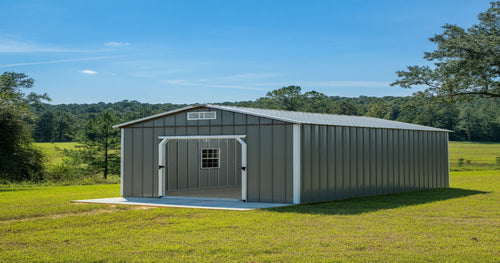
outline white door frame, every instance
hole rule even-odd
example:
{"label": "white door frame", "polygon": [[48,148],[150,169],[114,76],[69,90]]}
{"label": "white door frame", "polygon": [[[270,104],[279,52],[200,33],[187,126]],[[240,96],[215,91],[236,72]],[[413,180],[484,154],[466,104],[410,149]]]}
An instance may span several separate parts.
{"label": "white door frame", "polygon": [[191,136],[158,136],[161,141],[158,145],[158,159],[159,163],[158,170],[159,170],[158,177],[158,197],[164,196],[164,180],[166,172],[166,162],[164,154],[166,150],[166,145],[169,140],[181,140],[204,139],[234,139],[241,144],[241,177],[242,199],[243,201],[247,201],[247,146],[246,142],[242,139],[246,137],[246,135],[195,135]]}

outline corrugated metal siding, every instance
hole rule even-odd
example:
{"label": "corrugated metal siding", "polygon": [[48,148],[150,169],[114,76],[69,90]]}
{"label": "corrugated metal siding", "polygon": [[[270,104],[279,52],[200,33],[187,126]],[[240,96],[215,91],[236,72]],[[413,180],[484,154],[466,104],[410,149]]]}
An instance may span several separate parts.
{"label": "corrugated metal siding", "polygon": [[[247,135],[246,141],[248,146],[248,165],[247,169],[248,185],[248,201],[293,203],[292,166],[292,125],[283,122],[226,111],[216,110],[218,119],[210,120],[187,121],[187,113],[183,112],[135,124],[125,128],[124,137],[124,196],[132,196],[153,197],[158,195],[158,136],[211,135]],[[199,187],[221,187],[229,185],[241,185],[241,150],[240,145],[233,140],[220,140],[210,141],[204,144],[203,140],[198,142],[176,141],[168,141],[166,153],[168,157],[167,168],[166,191]],[[220,147],[222,151],[228,154],[221,154],[221,162],[234,163],[234,166],[225,166],[220,169],[199,169],[199,147]],[[207,108],[197,108],[192,111],[215,111]]]}
{"label": "corrugated metal siding", "polygon": [[[237,186],[241,185],[241,180],[237,180],[235,171],[239,170],[240,164],[236,163],[234,156],[240,153],[241,149],[237,147],[234,139],[212,139],[208,140],[173,140],[168,142],[166,146],[167,174],[167,190],[171,191],[193,189],[218,188]],[[200,165],[201,161],[200,157],[202,148],[220,148],[220,168],[200,169]],[[150,176],[143,176],[146,178]]]}
{"label": "corrugated metal siding", "polygon": [[348,127],[340,127],[309,125],[303,125],[301,135],[302,139],[301,146],[302,161],[301,202],[308,202],[321,201],[379,194],[386,194],[414,190],[433,188],[449,187],[448,176],[448,134],[444,132],[436,132]]}

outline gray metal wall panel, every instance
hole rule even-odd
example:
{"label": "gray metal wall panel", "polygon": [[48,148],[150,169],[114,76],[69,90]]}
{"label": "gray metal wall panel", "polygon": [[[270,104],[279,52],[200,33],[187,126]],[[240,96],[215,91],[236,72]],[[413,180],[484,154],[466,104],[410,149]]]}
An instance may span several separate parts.
{"label": "gray metal wall panel", "polygon": [[220,169],[218,169],[218,183],[217,187],[226,187],[229,185],[228,182],[228,171],[229,167],[228,158],[228,140],[223,139],[225,140],[219,140],[220,156]]}
{"label": "gray metal wall panel", "polygon": [[199,141],[197,140],[188,140],[187,150],[189,154],[189,157],[187,158],[188,166],[188,188],[195,189],[200,187],[199,179],[200,175],[200,155],[195,153],[199,152]]}
{"label": "gray metal wall panel", "polygon": [[423,186],[425,189],[430,188],[431,188],[431,186],[430,181],[431,183],[430,177],[431,175],[429,171],[429,161],[428,161],[430,157],[428,151],[428,144],[429,146],[428,137],[429,132],[423,132],[422,135],[422,163],[421,161],[422,166],[421,167],[423,168],[422,171],[424,178],[423,182]]}
{"label": "gray metal wall panel", "polygon": [[357,184],[357,147],[357,136],[356,132],[357,128],[353,127],[349,127],[348,130],[349,130],[350,146],[349,145],[350,150],[349,161],[350,165],[349,182],[349,197],[358,195],[357,190],[358,190],[356,186]]}
{"label": "gray metal wall panel", "polygon": [[382,148],[382,132],[380,128],[375,131],[376,135],[376,160],[377,158],[376,165],[376,184],[375,182],[376,188],[376,194],[380,194],[383,193],[382,188],[382,167],[383,163]]}
{"label": "gray metal wall panel", "polygon": [[363,169],[363,190],[367,195],[371,195],[372,193],[370,183],[370,164],[371,166],[370,158],[371,160],[370,149],[371,144],[370,141],[370,129],[368,128],[363,128],[363,161],[362,165]]}
{"label": "gray metal wall panel", "polygon": [[436,182],[435,165],[435,161],[434,150],[433,150],[435,143],[434,138],[434,134],[431,132],[429,132],[429,144],[427,145],[430,158],[429,161],[429,165],[431,180],[431,186],[432,188],[436,188],[437,186]]}
{"label": "gray metal wall panel", "polygon": [[343,174],[344,163],[343,158],[344,160],[343,145],[343,127],[335,127],[335,157],[336,155],[335,162],[335,187],[336,185],[335,192],[335,199],[341,199],[345,197],[345,190],[343,180],[344,179]]}
{"label": "gray metal wall panel", "polygon": [[415,178],[414,165],[415,167],[414,160],[415,162],[414,155],[414,140],[413,131],[408,131],[408,147],[407,145],[408,151],[408,164],[409,168],[408,175],[409,178],[408,183],[408,190],[415,190]]}
{"label": "gray metal wall panel", "polygon": [[422,189],[421,186],[421,182],[420,163],[420,131],[415,131],[414,134],[414,146],[415,172],[415,176],[416,180],[415,189],[418,190]]}
{"label": "gray metal wall panel", "polygon": [[124,180],[123,185],[124,196],[133,196],[133,192],[132,189],[133,183],[132,181],[134,176],[133,171],[134,150],[133,145],[134,147],[133,140],[133,133],[134,129],[124,129],[124,143],[123,141],[124,148],[123,153],[124,151],[124,157],[123,155],[124,160],[123,164],[124,164],[123,170],[124,174],[123,179]]}
{"label": "gray metal wall panel", "polygon": [[336,151],[336,144],[335,131],[335,127],[331,126],[327,126],[327,143],[326,148],[328,152],[327,161],[328,165],[327,165],[328,187],[327,186],[328,194],[328,199],[332,200],[336,199]]}
{"label": "gray metal wall panel", "polygon": [[393,133],[393,157],[394,159],[393,164],[394,162],[393,171],[393,184],[394,192],[399,192],[400,186],[400,182],[399,178],[400,174],[400,162],[399,141],[399,137],[400,133],[398,130],[394,130]]}
{"label": "gray metal wall panel", "polygon": [[398,137],[398,141],[399,167],[398,181],[399,183],[398,192],[399,192],[403,191],[404,187],[405,166],[405,150],[404,135],[404,131],[399,130],[401,131],[398,131],[399,136]]}
{"label": "gray metal wall panel", "polygon": [[420,184],[419,182],[420,189],[425,189],[427,188],[425,180],[426,176],[425,167],[424,163],[425,165],[424,144],[424,132],[420,131],[419,132],[418,140],[419,142],[419,147],[418,151],[419,155],[419,170]]}
{"label": "gray metal wall panel", "polygon": [[433,160],[432,158],[433,164],[432,163],[433,168],[434,180],[434,185],[437,189],[439,186],[439,181],[437,167],[437,157],[438,159],[436,152],[437,154],[437,141],[436,137],[437,133],[436,132],[432,132],[432,148]]}
{"label": "gray metal wall panel", "polygon": [[[239,153],[236,150],[235,145],[235,141],[233,140],[226,140],[226,155],[225,162],[228,164],[225,172],[226,176],[227,185],[231,186],[235,186],[236,184],[236,167],[240,167],[242,163],[237,163],[236,161],[236,157]],[[235,164],[233,165],[230,164]]]}
{"label": "gray metal wall panel", "polygon": [[186,113],[181,113],[176,115],[175,116],[175,126],[176,124],[175,133],[177,135],[186,135],[187,133],[186,121],[187,115]]}
{"label": "gray metal wall panel", "polygon": [[177,148],[178,142],[176,141],[170,141],[170,142],[166,144],[166,183],[167,183],[166,187],[167,191],[171,191],[178,190],[178,186],[177,177],[178,173],[177,166],[177,162],[178,152]]}
{"label": "gray metal wall panel", "polygon": [[285,152],[286,136],[282,136],[286,134],[285,125],[277,125],[273,127],[273,133],[271,142],[272,146],[272,169],[272,176],[271,174],[272,182],[272,197],[274,202],[286,202],[286,174],[285,176],[286,169],[285,162],[286,154]]}
{"label": "gray metal wall panel", "polygon": [[376,186],[377,180],[377,141],[376,130],[374,129],[370,129],[370,135],[369,133],[370,139],[370,183],[369,181],[370,189],[370,193],[374,195],[375,194],[377,194],[377,184]]}
{"label": "gray metal wall panel", "polygon": [[286,127],[283,125],[277,125],[272,127],[273,131],[271,145],[272,143],[272,172],[271,176],[272,180],[272,200],[275,202],[286,202],[286,161],[285,163],[286,154],[285,149],[286,151]]}
{"label": "gray metal wall panel", "polygon": [[143,158],[142,136],[143,132],[142,129],[133,129],[133,141],[134,157],[139,157],[133,159],[132,170],[133,168],[132,191],[132,196],[143,196],[142,192],[143,176],[142,172]]}
{"label": "gray metal wall panel", "polygon": [[273,192],[272,194],[273,186],[273,180],[272,176],[273,168],[273,131],[272,126],[268,125],[266,126],[261,126],[260,151],[260,198],[258,199],[265,200],[273,200]]}
{"label": "gray metal wall panel", "polygon": [[285,169],[286,197],[286,202],[288,203],[292,203],[293,201],[293,149],[293,126],[291,125],[286,125],[286,133],[285,150],[284,148],[285,154]]}
{"label": "gray metal wall panel", "polygon": [[440,133],[436,132],[437,147],[436,151],[437,159],[437,171],[439,179],[439,186],[440,188],[444,187],[444,176],[443,169],[442,169],[444,165],[443,159],[443,155],[438,154],[438,153],[443,151],[443,145]]}
{"label": "gray metal wall panel", "polygon": [[351,197],[350,188],[351,167],[350,162],[351,147],[350,134],[350,127],[344,127],[342,128],[343,132],[343,142],[342,140],[343,146],[343,167],[344,165],[343,174],[343,191],[344,198]]}
{"label": "gray metal wall panel", "polygon": [[312,181],[311,174],[312,165],[311,150],[311,127],[308,125],[303,125],[301,133],[301,156],[302,160],[301,171],[302,169],[301,178],[301,202],[308,202],[312,201],[311,194],[311,179]]}
{"label": "gray metal wall panel", "polygon": [[247,136],[246,140],[248,145],[248,163],[247,180],[248,192],[247,190],[248,197],[248,201],[255,202],[259,202],[260,200],[260,148],[260,131],[259,126],[255,125],[260,123],[258,117],[248,116],[248,124],[255,124],[252,126],[247,126]]}
{"label": "gray metal wall panel", "polygon": [[388,130],[387,133],[387,161],[388,165],[387,176],[387,192],[389,193],[393,193],[394,191],[394,151],[393,134],[393,130]]}
{"label": "gray metal wall panel", "polygon": [[182,190],[190,188],[188,186],[189,175],[188,164],[189,157],[190,158],[191,157],[188,150],[188,142],[185,140],[179,140],[177,143],[177,173],[176,177],[178,178],[178,190]]}
{"label": "gray metal wall panel", "polygon": [[[311,139],[310,141],[311,147],[309,152],[311,157],[311,181],[310,192],[316,195],[320,194],[320,159],[319,161],[320,143],[319,126],[315,125],[310,126],[311,134]],[[311,195],[312,200],[318,197],[312,198]]]}
{"label": "gray metal wall panel", "polygon": [[154,129],[142,129],[143,131],[142,137],[143,155],[142,175],[143,177],[142,192],[142,196],[147,197],[153,197],[153,179],[154,171],[153,173],[154,159],[154,153],[153,146],[154,142],[153,137],[153,133]]}
{"label": "gray metal wall panel", "polygon": [[405,161],[404,162],[404,166],[405,170],[404,171],[404,191],[408,191],[409,190],[410,182],[410,162],[409,157],[410,153],[409,142],[409,132],[410,131],[406,130],[404,132],[403,130],[404,138],[404,147],[405,151],[404,156]]}
{"label": "gray metal wall panel", "polygon": [[381,129],[381,157],[382,161],[381,174],[381,184],[380,193],[388,193],[388,151],[387,146],[388,148],[387,141],[387,129]]}
{"label": "gray metal wall panel", "polygon": [[356,128],[357,142],[357,156],[356,161],[357,159],[357,181],[356,179],[357,184],[355,187],[357,190],[358,195],[367,195],[364,188],[365,187],[364,180],[364,146],[363,142],[364,136],[364,129],[362,128]]}
{"label": "gray metal wall panel", "polygon": [[440,138],[439,133],[436,132],[435,134],[436,138],[436,152],[435,150],[436,156],[436,162],[437,180],[438,178],[437,185],[438,185],[437,187],[441,188],[443,184],[443,177],[441,171],[441,164],[440,159],[441,161],[441,156],[437,154],[441,149],[441,142]]}
{"label": "gray metal wall panel", "polygon": [[329,200],[328,187],[328,168],[329,164],[328,159],[328,131],[327,126],[320,126],[319,135],[320,136],[319,141],[319,161],[318,159],[319,165],[319,182],[320,200]]}

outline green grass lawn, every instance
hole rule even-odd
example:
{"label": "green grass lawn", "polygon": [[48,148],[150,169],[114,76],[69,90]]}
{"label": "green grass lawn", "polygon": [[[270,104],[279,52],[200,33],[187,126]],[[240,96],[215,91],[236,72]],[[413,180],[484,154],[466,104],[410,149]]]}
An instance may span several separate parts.
{"label": "green grass lawn", "polygon": [[500,173],[496,171],[476,171],[472,172],[452,172],[451,177],[451,188],[354,199],[273,209],[248,211],[226,211],[172,208],[158,208],[146,209],[141,207],[76,204],[69,202],[75,199],[114,197],[119,195],[119,185],[61,186],[36,187],[22,186],[0,186],[0,262],[38,261],[42,262],[65,261],[126,261],[217,262],[221,261],[254,262],[380,261],[487,262],[498,262],[500,255]]}
{"label": "green grass lawn", "polygon": [[452,165],[456,164],[459,158],[463,158],[466,160],[470,160],[474,164],[495,164],[496,160],[496,157],[500,156],[500,143],[469,142],[460,142],[450,141],[449,144],[449,154],[450,164]]}
{"label": "green grass lawn", "polygon": [[75,149],[78,144],[79,143],[73,142],[59,142],[57,143],[35,143],[35,146],[40,149],[45,156],[47,160],[47,164],[52,165],[60,164],[62,161],[64,156],[62,152],[63,151],[57,150],[60,149],[69,149],[67,150]]}

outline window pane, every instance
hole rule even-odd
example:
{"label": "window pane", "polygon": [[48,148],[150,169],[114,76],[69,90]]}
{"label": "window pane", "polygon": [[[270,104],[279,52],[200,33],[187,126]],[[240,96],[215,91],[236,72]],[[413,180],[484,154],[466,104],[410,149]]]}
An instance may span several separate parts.
{"label": "window pane", "polygon": [[201,168],[219,168],[219,157],[220,149],[216,148],[210,148],[206,149],[202,149],[202,153]]}

